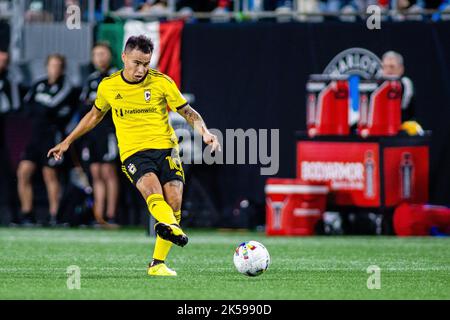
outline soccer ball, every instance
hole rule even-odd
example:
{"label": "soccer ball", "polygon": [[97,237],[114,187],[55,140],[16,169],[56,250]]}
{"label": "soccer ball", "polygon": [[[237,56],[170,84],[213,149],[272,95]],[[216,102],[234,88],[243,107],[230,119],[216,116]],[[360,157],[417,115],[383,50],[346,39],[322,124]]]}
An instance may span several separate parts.
{"label": "soccer ball", "polygon": [[249,241],[242,243],[236,248],[233,261],[236,268],[239,272],[248,276],[257,276],[261,274],[266,271],[269,266],[270,262],[270,256],[268,250],[260,243],[256,241]]}

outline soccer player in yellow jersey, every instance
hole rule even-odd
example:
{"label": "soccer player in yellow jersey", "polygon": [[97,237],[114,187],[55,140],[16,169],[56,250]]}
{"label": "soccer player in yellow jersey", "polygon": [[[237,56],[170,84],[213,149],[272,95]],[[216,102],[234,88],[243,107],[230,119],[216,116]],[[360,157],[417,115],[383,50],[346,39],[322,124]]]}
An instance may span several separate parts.
{"label": "soccer player in yellow jersey", "polygon": [[165,260],[173,243],[182,247],[187,244],[188,238],[180,227],[182,194],[184,181],[184,173],[178,151],[177,137],[168,122],[168,112],[167,107],[183,116],[203,137],[204,142],[211,146],[211,152],[222,150],[216,136],[210,133],[200,115],[187,102],[178,89],[175,83],[167,76],[149,67],[154,46],[150,39],[142,35],[130,37],[127,42],[122,57],[124,69],[102,80],[98,88],[95,103],[89,113],[84,116],[76,127],[61,143],[50,149],[47,155],[59,160],[73,142],[92,129],[100,122],[107,111],[111,109],[116,132],[123,171],[138,189],[146,201],[149,211],[157,221],[155,228],[157,235],[153,257],[148,269],[148,274],[153,276],[176,276],[176,272],[166,267]]}

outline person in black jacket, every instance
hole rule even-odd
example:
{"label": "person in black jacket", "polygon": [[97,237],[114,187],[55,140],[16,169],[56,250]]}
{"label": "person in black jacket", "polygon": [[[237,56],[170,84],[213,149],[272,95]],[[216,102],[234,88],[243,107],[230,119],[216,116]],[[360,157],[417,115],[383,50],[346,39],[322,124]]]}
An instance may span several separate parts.
{"label": "person in black jacket", "polygon": [[76,102],[72,86],[64,74],[65,66],[65,57],[58,54],[53,54],[47,57],[47,75],[34,83],[24,99],[25,108],[32,121],[32,135],[31,140],[27,146],[18,167],[17,173],[18,181],[18,190],[22,216],[24,224],[33,224],[37,222],[33,210],[33,199],[32,176],[38,168],[42,168],[42,172],[48,195],[49,208],[48,223],[53,226],[57,223],[56,218],[58,210],[61,187],[59,182],[57,169],[61,165],[63,160],[58,161],[52,158],[48,159],[45,154],[48,148],[62,140],[65,129],[73,114]]}
{"label": "person in black jacket", "polygon": [[[119,155],[112,116],[109,110],[101,123],[83,138],[82,145],[81,159],[89,168],[92,180],[94,200],[94,213],[96,220],[99,224],[105,224],[105,222],[111,225],[117,224],[115,219],[119,192],[119,180],[116,167],[119,160]],[[119,70],[111,66],[112,54],[110,47],[105,43],[97,43],[92,50],[92,63],[96,70],[87,77],[80,97],[81,107],[81,117],[88,113],[92,107],[97,96],[97,89],[100,83],[105,77],[108,77]],[[106,214],[106,222],[103,215]]]}
{"label": "person in black jacket", "polygon": [[6,205],[8,210],[12,213],[12,221],[13,225],[17,220],[17,216],[15,216],[16,196],[14,193],[14,174],[9,156],[6,133],[6,125],[8,116],[19,109],[20,105],[19,89],[17,82],[11,79],[11,75],[8,71],[9,59],[9,55],[7,51],[0,50],[0,164],[0,200]]}
{"label": "person in black jacket", "polygon": [[414,103],[414,87],[412,82],[409,78],[404,75],[404,63],[402,55],[393,51],[389,51],[384,53],[382,57],[382,68],[384,76],[394,76],[399,77],[401,82],[403,91],[402,102],[402,122],[412,120],[414,120],[415,116]]}

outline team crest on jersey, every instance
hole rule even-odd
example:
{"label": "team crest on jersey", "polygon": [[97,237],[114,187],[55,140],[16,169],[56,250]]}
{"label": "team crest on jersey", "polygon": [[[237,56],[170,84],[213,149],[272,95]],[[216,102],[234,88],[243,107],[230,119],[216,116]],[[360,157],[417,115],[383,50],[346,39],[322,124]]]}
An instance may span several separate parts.
{"label": "team crest on jersey", "polygon": [[150,90],[145,90],[144,95],[145,99],[147,103],[150,102],[151,97],[151,93]]}
{"label": "team crest on jersey", "polygon": [[129,173],[133,175],[135,174],[137,170],[134,164],[130,163],[127,167],[128,172],[131,172]]}

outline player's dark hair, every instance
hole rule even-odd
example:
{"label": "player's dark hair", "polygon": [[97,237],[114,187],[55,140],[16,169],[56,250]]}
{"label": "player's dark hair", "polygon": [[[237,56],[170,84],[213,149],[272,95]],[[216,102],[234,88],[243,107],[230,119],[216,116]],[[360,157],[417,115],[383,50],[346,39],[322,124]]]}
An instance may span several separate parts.
{"label": "player's dark hair", "polygon": [[154,45],[151,39],[143,35],[139,35],[141,36],[131,36],[127,41],[125,47],[125,52],[127,52],[131,51],[135,49],[140,51],[146,54],[152,53],[154,49]]}
{"label": "player's dark hair", "polygon": [[49,61],[52,59],[57,59],[61,62],[62,70],[64,71],[66,67],[66,60],[65,56],[57,53],[53,54],[48,55],[46,61],[46,65],[48,65]]}
{"label": "player's dark hair", "polygon": [[95,43],[92,49],[94,49],[98,47],[102,47],[107,49],[112,55],[112,49],[109,43],[107,42],[102,41],[100,42]]}

